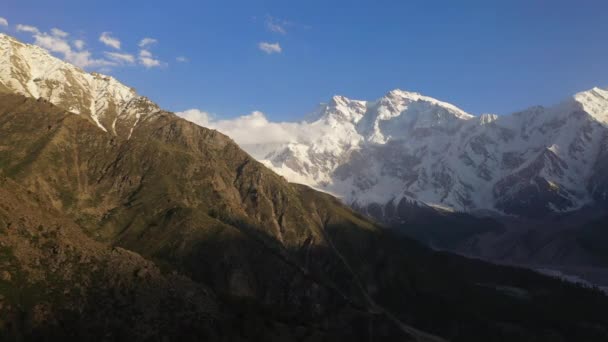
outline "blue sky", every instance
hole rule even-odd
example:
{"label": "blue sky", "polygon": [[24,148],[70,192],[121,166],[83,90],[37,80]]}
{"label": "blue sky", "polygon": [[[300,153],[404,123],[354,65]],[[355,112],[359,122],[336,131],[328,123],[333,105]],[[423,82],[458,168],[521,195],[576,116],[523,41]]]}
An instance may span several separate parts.
{"label": "blue sky", "polygon": [[[259,110],[272,120],[297,120],[336,93],[352,98],[372,100],[395,88],[418,92],[452,103],[473,114],[489,112],[504,114],[536,104],[552,104],[578,91],[597,86],[608,87],[608,1],[551,1],[547,0],[507,1],[316,1],[144,1],[49,1],[3,0],[0,15],[8,21],[8,26],[0,25],[0,29],[27,42],[35,41],[31,33],[16,30],[16,24],[33,26],[45,33],[56,27],[70,34],[65,40],[82,39],[93,58],[108,59],[106,52],[129,55],[120,65],[88,67],[92,71],[101,68],[168,109],[175,111],[195,108],[212,113],[219,118],[231,118]],[[155,66],[146,67],[141,64],[139,43],[145,36],[158,41],[144,47]],[[102,32],[121,42],[120,50],[99,41]],[[186,57],[186,62],[176,61],[177,57]],[[265,51],[259,45],[266,42]]]}

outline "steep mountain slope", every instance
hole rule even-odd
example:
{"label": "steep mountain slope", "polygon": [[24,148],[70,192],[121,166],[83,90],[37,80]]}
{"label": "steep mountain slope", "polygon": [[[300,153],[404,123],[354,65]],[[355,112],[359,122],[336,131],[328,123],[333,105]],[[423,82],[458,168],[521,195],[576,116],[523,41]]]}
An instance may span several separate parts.
{"label": "steep mountain slope", "polygon": [[[137,126],[130,140],[117,138],[100,130],[91,120],[64,111],[42,100],[34,100],[12,95],[0,97],[0,124],[3,138],[0,156],[1,171],[39,196],[40,201],[66,213],[90,235],[109,244],[137,251],[170,269],[179,269],[199,281],[208,284],[223,297],[235,298],[234,312],[251,306],[240,301],[252,301],[257,306],[272,308],[270,316],[278,318],[292,326],[309,316],[331,325],[319,336],[350,336],[357,320],[369,320],[368,316],[376,317],[382,330],[375,334],[403,337],[425,335],[372,311],[370,299],[340,259],[327,248],[321,217],[305,209],[299,190],[288,185],[285,181],[250,158],[225,136],[184,121],[167,112],[158,113]],[[374,225],[354,217],[347,211],[339,217],[331,218],[341,224],[356,220],[352,225],[364,229],[378,230]],[[309,332],[316,335],[314,325]],[[332,277],[323,276],[327,271]]]}
{"label": "steep mountain slope", "polygon": [[[590,340],[605,338],[607,323],[595,312],[604,310],[608,302],[600,294],[580,289],[528,271],[492,266],[430,251],[409,240],[393,235],[342,206],[338,200],[303,186],[291,185],[249,157],[225,136],[184,121],[167,112],[160,112],[137,126],[130,139],[120,139],[99,129],[91,119],[65,112],[46,102],[6,94],[0,98],[0,131],[3,137],[0,158],[0,171],[36,196],[40,202],[66,213],[89,235],[107,244],[138,252],[168,270],[178,270],[215,291],[228,312],[245,315],[243,335],[248,336],[266,336],[268,329],[246,330],[258,315],[271,332],[282,331],[287,341],[298,332],[327,340],[348,338],[358,340],[397,338],[402,339],[438,340],[407,325],[413,325],[455,340],[484,340],[492,336],[538,338],[545,336],[587,336]],[[521,292],[527,299],[522,301],[508,291]],[[592,333],[584,332],[589,324],[595,327]],[[502,305],[517,309],[503,310]]]}
{"label": "steep mountain slope", "polygon": [[[4,209],[3,235],[13,248],[27,247],[35,251],[44,248],[19,237],[12,213],[46,211],[50,217],[65,216],[74,232],[65,242],[86,248],[88,244],[134,251],[156,264],[163,272],[149,266],[160,279],[155,289],[163,289],[164,274],[185,274],[184,286],[200,286],[200,307],[186,304],[195,317],[212,317],[211,329],[204,325],[200,334],[227,340],[332,341],[404,340],[433,341],[443,340],[418,329],[456,341],[523,340],[604,340],[608,337],[607,298],[597,291],[578,287],[522,269],[494,266],[483,262],[432,251],[411,240],[399,237],[345,207],[335,198],[300,185],[291,184],[250,157],[229,138],[220,133],[193,124],[155,108],[141,116],[131,133],[117,134],[100,128],[93,116],[73,114],[43,98],[36,99],[6,90],[0,97],[0,176],[8,178],[1,186],[7,195],[24,193],[34,200],[20,199],[8,203],[25,209]],[[161,317],[175,310],[159,305],[160,317],[150,322],[184,331],[174,320],[181,317]],[[128,322],[117,327],[123,336],[145,340],[138,327]],[[79,327],[81,322],[69,320],[69,313],[59,312],[57,316],[67,329]],[[127,300],[117,311],[138,312],[138,300]],[[29,282],[17,277],[8,289],[0,288],[4,296]],[[191,291],[176,289],[178,298],[191,298]],[[11,267],[30,263],[27,258],[10,261]],[[45,216],[25,226],[31,232],[38,222],[47,220]],[[60,296],[58,307],[71,305],[67,299]],[[61,281],[53,286],[58,289],[71,288]],[[45,297],[34,299],[35,304],[50,300]],[[150,338],[162,337],[152,329]],[[47,270],[47,264],[41,263],[40,270]],[[215,295],[203,291],[208,287]]]}
{"label": "steep mountain slope", "polygon": [[163,275],[153,263],[132,252],[119,248],[112,248],[95,242],[86,236],[78,226],[9,179],[0,178],[0,339],[5,340],[72,338],[89,340],[104,337],[110,339],[125,339],[130,338],[141,340],[154,336],[181,337],[185,328],[200,338],[208,338],[217,333],[216,323],[221,316],[219,306],[215,297],[208,289],[182,276],[176,275]]}
{"label": "steep mountain slope", "polygon": [[331,192],[356,207],[398,205],[402,200],[419,202],[436,207],[468,212],[490,211],[527,217],[536,217],[558,212],[573,211],[593,202],[593,198],[603,196],[604,180],[598,171],[605,164],[600,154],[608,136],[608,91],[595,88],[551,108],[537,107],[507,116],[485,115],[474,117],[451,105],[419,94],[395,90],[375,102],[349,100],[344,97],[335,97],[309,118],[309,125],[324,133],[307,139],[296,136],[292,142],[270,148],[262,146],[242,146],[266,165],[293,181],[300,182]]}

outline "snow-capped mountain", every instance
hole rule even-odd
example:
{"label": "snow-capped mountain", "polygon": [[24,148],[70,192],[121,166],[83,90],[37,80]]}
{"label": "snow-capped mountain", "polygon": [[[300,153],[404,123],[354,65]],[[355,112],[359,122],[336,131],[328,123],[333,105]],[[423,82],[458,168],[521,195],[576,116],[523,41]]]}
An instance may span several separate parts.
{"label": "snow-capped mountain", "polygon": [[596,88],[575,95],[566,101],[550,108],[534,107],[514,114],[501,116],[488,114],[473,116],[452,105],[417,93],[395,90],[374,102],[353,100],[337,95],[308,117],[306,129],[320,134],[295,136],[289,143],[270,146],[242,146],[249,152],[277,172],[292,181],[303,183],[335,194],[353,206],[364,209],[373,205],[387,211],[403,202],[416,202],[451,210],[470,212],[490,210],[501,213],[528,216],[575,210],[598,199],[606,199],[608,195],[608,177],[604,176],[608,163],[606,153],[608,141],[608,90]]}
{"label": "snow-capped mountain", "polygon": [[88,73],[77,67],[52,56],[48,51],[37,46],[23,43],[7,35],[0,33],[0,92],[5,91],[19,93],[29,97],[42,98],[71,112],[88,116],[103,130],[115,135],[128,136],[143,115],[156,112],[160,109],[145,97],[138,96],[135,90],[122,84],[112,77],[96,73]]}
{"label": "snow-capped mountain", "polygon": [[[471,115],[453,105],[417,93],[395,90],[376,101],[362,101],[336,96],[307,117],[305,124],[293,125],[302,129],[290,142],[241,146],[253,156],[291,181],[310,185],[337,195],[348,203],[365,211],[372,206],[383,215],[401,205],[413,202],[451,210],[471,212],[488,210],[509,214],[531,216],[575,210],[594,201],[608,199],[608,90],[593,88],[550,108],[535,107],[509,115]],[[51,55],[40,47],[22,43],[8,35],[0,34],[0,92],[16,92],[29,97],[42,98],[73,113],[90,117],[101,130],[128,139],[140,120],[151,118],[160,110],[155,104],[110,76],[86,72]]]}

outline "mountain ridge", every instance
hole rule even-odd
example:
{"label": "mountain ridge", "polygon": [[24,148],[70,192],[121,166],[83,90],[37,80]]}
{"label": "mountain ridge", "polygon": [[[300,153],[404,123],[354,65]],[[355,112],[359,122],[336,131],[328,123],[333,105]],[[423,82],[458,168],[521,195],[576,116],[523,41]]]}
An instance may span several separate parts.
{"label": "mountain ridge", "polygon": [[150,114],[161,109],[145,97],[137,95],[134,89],[121,83],[113,77],[97,73],[89,73],[52,55],[46,50],[38,46],[23,43],[5,34],[0,34],[0,91],[16,92],[23,95],[35,98],[43,98],[73,113],[90,116],[100,129],[113,134],[128,137],[142,115]]}
{"label": "mountain ridge", "polygon": [[324,133],[303,139],[296,135],[292,141],[270,147],[242,145],[245,149],[272,169],[293,181],[304,183],[342,198],[350,205],[384,204],[404,198],[412,198],[429,205],[467,212],[491,210],[504,215],[531,215],[514,203],[531,192],[524,179],[531,179],[539,206],[533,209],[541,215],[576,210],[593,202],[593,194],[586,190],[594,173],[593,165],[599,160],[599,146],[608,134],[608,91],[596,88],[576,94],[566,101],[551,107],[534,107],[508,115],[485,114],[473,116],[450,104],[415,93],[393,90],[377,101],[351,100],[342,96],[335,97],[307,119],[306,126]]}
{"label": "mountain ridge", "polygon": [[[394,89],[377,101],[352,100],[339,95],[306,118],[310,127],[326,133],[320,136],[269,146],[242,146],[267,166],[292,181],[303,183],[343,198],[346,203],[361,206],[386,203],[407,198],[440,208],[469,212],[492,210],[501,214],[530,215],[513,203],[518,193],[513,194],[513,180],[526,172],[526,162],[539,173],[549,170],[549,176],[540,173],[532,186],[542,188],[535,196],[547,197],[536,211],[543,213],[571,211],[591,203],[591,196],[581,189],[597,185],[573,181],[574,175],[562,177],[567,165],[581,160],[578,155],[563,161],[564,144],[571,150],[584,149],[572,141],[559,144],[541,141],[526,145],[529,126],[544,130],[568,120],[563,113],[585,113],[603,126],[608,122],[608,92],[597,87],[585,92],[580,92],[564,103],[551,107],[536,107],[506,116],[488,114],[473,116],[451,104],[417,93]],[[0,70],[0,87],[36,98],[41,97],[74,113],[90,116],[101,130],[129,139],[143,115],[154,115],[161,108],[110,76],[86,72],[54,57],[40,47],[22,43],[2,33],[0,40],[4,68]],[[500,143],[506,135],[518,135],[514,144],[522,146],[519,150],[501,151],[499,147],[483,145]],[[373,162],[366,166],[378,170],[361,174],[348,169],[351,163],[357,166],[361,158]],[[446,150],[459,158],[438,158],[428,154],[440,154]],[[592,170],[579,168],[575,172],[594,179],[599,177],[590,174]],[[384,153],[397,154],[391,160],[373,160]],[[581,131],[578,143],[584,144],[587,133]],[[487,160],[491,154],[502,157],[502,161]],[[530,188],[519,181],[520,194]],[[585,163],[594,162],[588,154]],[[425,144],[412,141],[426,139]],[[469,135],[464,130],[477,130]],[[397,166],[400,158],[403,165]],[[470,178],[469,173],[478,175]]]}

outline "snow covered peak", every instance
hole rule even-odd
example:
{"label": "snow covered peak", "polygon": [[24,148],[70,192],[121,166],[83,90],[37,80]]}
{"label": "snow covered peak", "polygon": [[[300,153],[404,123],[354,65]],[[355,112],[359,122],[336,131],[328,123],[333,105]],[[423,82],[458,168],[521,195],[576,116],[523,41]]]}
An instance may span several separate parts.
{"label": "snow covered peak", "polygon": [[386,94],[380,101],[385,100],[394,104],[399,103],[408,104],[414,102],[422,102],[427,103],[430,105],[444,108],[455,115],[457,117],[463,119],[470,119],[475,116],[469,114],[457,107],[449,103],[441,101],[431,97],[422,95],[422,94],[415,92],[411,92],[398,89],[395,89]]}
{"label": "snow covered peak", "polygon": [[305,121],[310,123],[322,120],[336,127],[347,123],[357,125],[357,130],[370,139],[377,142],[385,142],[386,140],[382,133],[380,126],[392,126],[402,128],[403,121],[407,121],[409,126],[416,125],[413,121],[417,122],[417,127],[442,126],[451,121],[461,122],[475,117],[453,105],[418,93],[396,89],[387,93],[381,98],[375,101],[354,100],[340,95],[333,96],[327,103],[320,104],[317,110],[305,117]]}
{"label": "snow covered peak", "polygon": [[350,99],[349,99],[344,96],[338,95],[334,95],[336,96],[333,96],[330,102],[329,101],[330,106],[341,106],[348,105],[348,104],[350,101]]}
{"label": "snow covered peak", "polygon": [[409,99],[412,101],[416,101],[423,97],[420,93],[416,92],[412,92],[400,89],[393,89],[384,95],[383,98],[394,99]]}
{"label": "snow covered peak", "polygon": [[[102,130],[116,134],[121,130],[120,126],[124,123],[131,125],[135,124],[142,113],[134,110],[131,102],[143,105],[135,90],[119,82],[113,77],[97,73],[89,73],[69,63],[63,61],[53,56],[46,50],[38,46],[23,43],[14,38],[4,34],[0,34],[0,91],[18,93],[29,97],[42,98],[73,113],[90,116]],[[136,112],[131,116],[126,114]]]}
{"label": "snow covered peak", "polygon": [[309,122],[314,122],[320,120],[334,122],[334,124],[338,124],[345,122],[355,123],[362,118],[366,110],[366,101],[352,100],[344,96],[336,95],[331,98],[327,103],[321,103],[315,111],[305,116],[304,121]]}
{"label": "snow covered peak", "polygon": [[452,130],[473,117],[455,106],[445,102],[413,92],[409,92],[401,90],[393,90],[378,100],[367,104],[367,109],[365,115],[357,124],[357,131],[364,136],[367,141],[379,144],[384,144],[391,140],[397,140],[408,139],[415,135],[423,134],[423,130]]}
{"label": "snow covered peak", "polygon": [[574,96],[574,100],[578,102],[583,107],[584,111],[591,115],[599,122],[604,124],[608,124],[608,91],[597,87],[595,87],[590,90],[578,93]]}
{"label": "snow covered peak", "polygon": [[592,180],[599,177],[594,166],[601,162],[603,147],[608,139],[608,90],[596,88],[578,94],[566,101],[551,107],[536,106],[510,115],[485,114],[475,117],[448,103],[413,92],[394,90],[375,101],[358,101],[337,95],[318,109],[314,118],[301,125],[310,132],[321,132],[312,139],[291,141],[268,149],[261,161],[291,181],[304,183],[332,193],[357,206],[398,204],[403,199],[413,200],[433,206],[462,211],[488,210],[517,215],[532,215],[573,210],[592,202]]}

